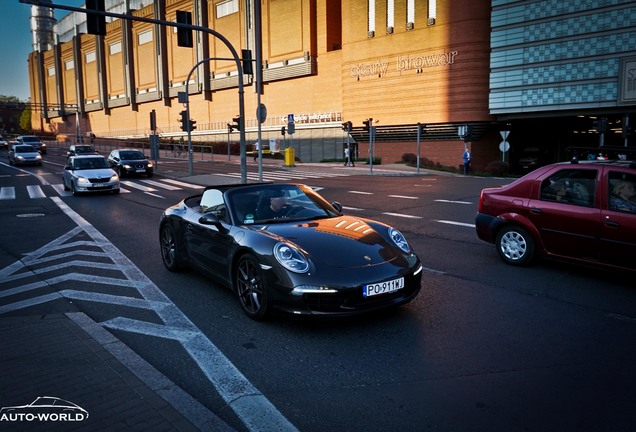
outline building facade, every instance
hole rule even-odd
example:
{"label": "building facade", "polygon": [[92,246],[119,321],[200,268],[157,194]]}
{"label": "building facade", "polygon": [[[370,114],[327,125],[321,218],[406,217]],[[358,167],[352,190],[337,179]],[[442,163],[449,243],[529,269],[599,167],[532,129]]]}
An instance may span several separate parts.
{"label": "building facade", "polygon": [[[472,150],[474,168],[484,167],[493,160],[511,160],[527,146],[541,147],[555,159],[564,157],[567,147],[596,144],[600,136],[593,123],[606,117],[605,144],[631,145],[630,128],[625,128],[636,105],[633,76],[636,53],[636,5],[634,1],[477,0],[261,0],[259,27],[253,0],[105,0],[108,12],[174,22],[178,11],[191,12],[192,23],[222,35],[237,51],[262,49],[263,87],[259,95],[252,75],[244,75],[245,127],[249,142],[256,141],[258,102],[267,106],[267,119],[259,126],[262,139],[282,147],[293,146],[299,159],[309,162],[342,157],[342,143],[348,139],[341,123],[352,122],[351,139],[358,143],[360,157],[368,157],[370,135],[362,123],[371,119],[375,129],[373,155],[391,163],[410,152],[446,166],[459,166],[465,146]],[[226,126],[238,115],[238,69],[225,42],[206,31],[194,32],[192,48],[179,46],[176,28],[137,20],[107,19],[105,36],[86,34],[86,14],[74,12],[55,25],[56,41],[47,48],[36,48],[29,58],[32,101],[39,109],[34,111],[33,128],[39,131],[72,137],[93,133],[99,137],[143,139],[149,137],[151,112],[156,118],[157,132],[163,137],[183,137],[178,117],[183,108],[177,94],[188,91],[190,117],[197,122],[192,140],[210,142],[236,141]],[[295,123],[295,134],[281,135],[291,113]],[[502,154],[502,131],[509,131],[510,148]],[[466,143],[457,133],[469,126],[471,133]]]}

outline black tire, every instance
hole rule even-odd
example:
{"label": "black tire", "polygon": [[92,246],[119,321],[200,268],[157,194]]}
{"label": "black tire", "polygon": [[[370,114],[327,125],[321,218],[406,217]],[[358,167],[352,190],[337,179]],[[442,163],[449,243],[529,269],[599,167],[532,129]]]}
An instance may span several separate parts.
{"label": "black tire", "polygon": [[504,261],[509,264],[519,266],[523,266],[528,264],[533,260],[535,253],[535,247],[534,240],[528,231],[518,226],[506,226],[497,234],[496,243],[497,252]]}
{"label": "black tire", "polygon": [[152,178],[154,174],[154,172],[150,171],[152,172],[148,172],[147,175],[148,178]]}
{"label": "black tire", "polygon": [[64,191],[69,191],[69,187],[66,184],[64,180],[63,181],[63,187]]}
{"label": "black tire", "polygon": [[181,271],[184,267],[180,254],[176,235],[172,226],[168,224],[163,224],[160,229],[160,244],[162,260],[164,265],[169,271],[176,272]]}
{"label": "black tire", "polygon": [[77,196],[79,195],[79,191],[77,191],[75,186],[74,182],[71,181],[70,187],[71,193],[72,191],[73,196]]}
{"label": "black tire", "polygon": [[258,321],[264,319],[268,313],[269,308],[268,303],[267,289],[264,277],[263,272],[257,259],[251,255],[244,255],[239,260],[236,269],[234,281],[235,291],[238,297],[241,307],[246,315],[251,318]]}

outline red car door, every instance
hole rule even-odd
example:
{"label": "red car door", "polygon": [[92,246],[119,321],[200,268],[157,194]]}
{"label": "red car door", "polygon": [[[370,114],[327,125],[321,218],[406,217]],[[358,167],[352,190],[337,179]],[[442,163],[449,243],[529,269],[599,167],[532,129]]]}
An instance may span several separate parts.
{"label": "red car door", "polygon": [[[611,192],[622,182],[631,182],[636,185],[636,176],[632,170],[622,170],[618,168],[608,169],[606,177],[601,186],[602,202],[603,202],[600,249],[601,259],[603,263],[629,269],[636,270],[636,213],[633,206],[623,206],[617,207],[612,204],[612,199],[618,199]],[[636,202],[632,199],[634,206],[636,206]]]}
{"label": "red car door", "polygon": [[[543,248],[547,254],[583,260],[596,261],[600,259],[599,250],[600,226],[600,211],[596,189],[598,173],[597,167],[578,166],[563,168],[550,172],[536,180],[532,192],[533,199],[529,201],[528,218],[539,232]],[[558,193],[557,187],[563,188],[562,193]]]}

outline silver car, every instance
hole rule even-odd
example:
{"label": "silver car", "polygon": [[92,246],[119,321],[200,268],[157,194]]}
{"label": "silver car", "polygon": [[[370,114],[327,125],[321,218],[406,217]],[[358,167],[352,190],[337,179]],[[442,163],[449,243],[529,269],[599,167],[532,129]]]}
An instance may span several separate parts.
{"label": "silver car", "polygon": [[42,165],[42,155],[33,146],[29,145],[13,144],[11,148],[8,153],[8,161],[10,165]]}
{"label": "silver car", "polygon": [[116,172],[112,169],[104,156],[98,155],[86,155],[82,156],[72,156],[68,158],[64,169],[63,178],[63,182],[64,190],[71,190],[75,194],[87,192],[104,192],[109,191],[116,194],[120,192],[120,184],[119,177]]}

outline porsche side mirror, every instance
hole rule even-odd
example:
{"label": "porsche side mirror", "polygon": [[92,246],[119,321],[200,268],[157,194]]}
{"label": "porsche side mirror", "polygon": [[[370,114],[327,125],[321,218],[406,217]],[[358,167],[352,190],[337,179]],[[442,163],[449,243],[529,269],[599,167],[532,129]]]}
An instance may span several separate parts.
{"label": "porsche side mirror", "polygon": [[343,207],[339,202],[335,201],[333,202],[331,202],[332,207],[338,211],[340,213],[342,213]]}
{"label": "porsche side mirror", "polygon": [[210,212],[211,213],[206,213],[201,216],[198,221],[200,224],[205,225],[211,225],[216,227],[219,231],[224,232],[226,231],[221,222],[216,215]]}

